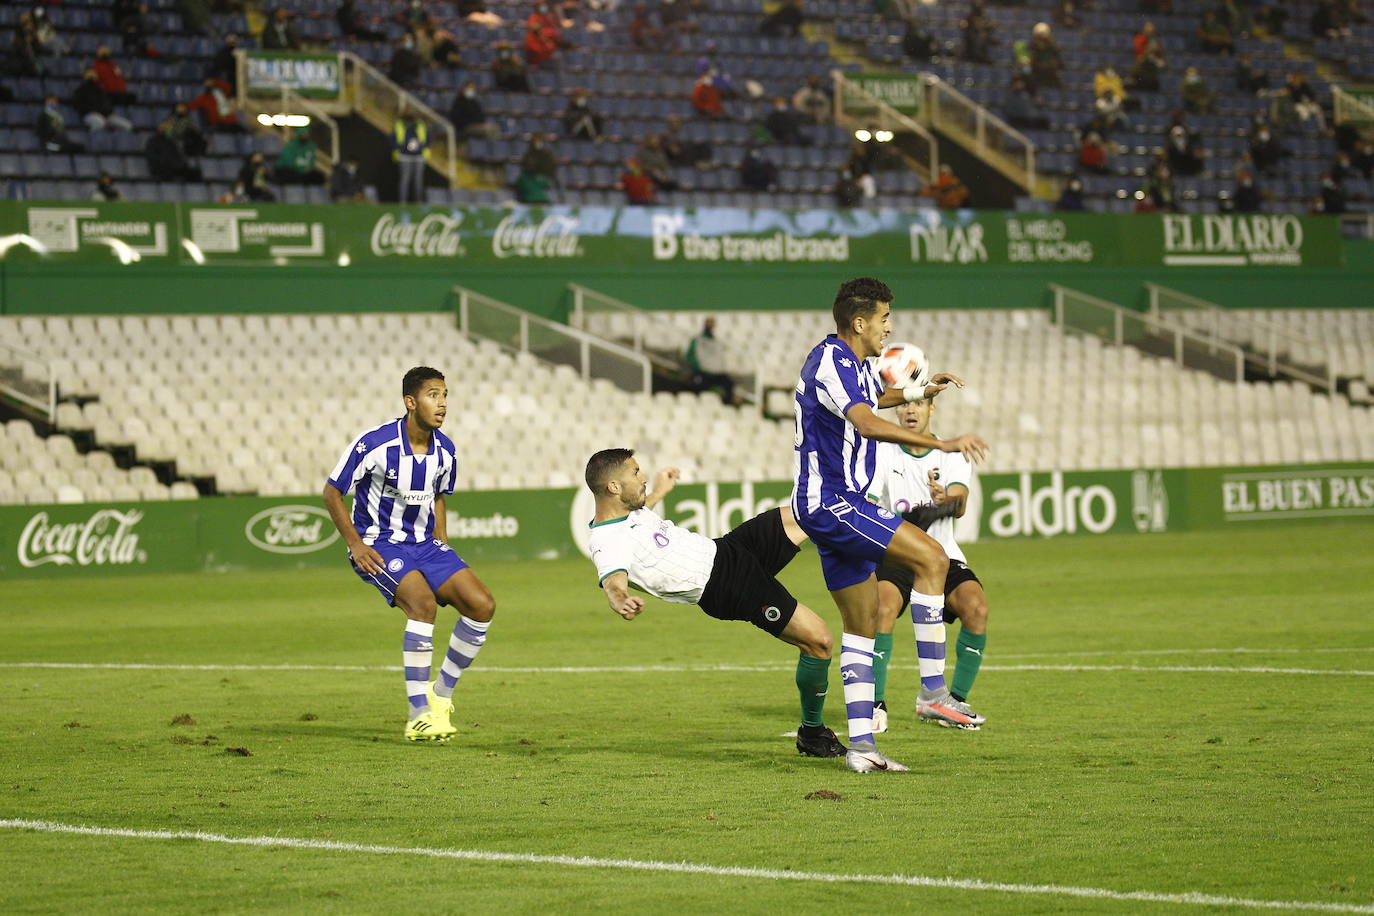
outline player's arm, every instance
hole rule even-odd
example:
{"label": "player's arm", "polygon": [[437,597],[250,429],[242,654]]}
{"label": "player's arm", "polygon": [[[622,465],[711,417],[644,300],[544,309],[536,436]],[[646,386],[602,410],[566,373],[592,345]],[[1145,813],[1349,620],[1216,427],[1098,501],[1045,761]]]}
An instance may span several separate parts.
{"label": "player's arm", "polygon": [[433,537],[444,543],[448,542],[446,526],[446,504],[444,494],[438,494],[435,499],[433,512],[434,522]]}
{"label": "player's arm", "polygon": [[652,508],[658,504],[675,486],[679,479],[681,472],[676,466],[659,470],[654,478],[653,485],[645,499],[645,507]]}
{"label": "player's arm", "polygon": [[878,405],[881,408],[894,407],[906,402],[932,398],[952,384],[957,388],[963,388],[966,384],[958,377],[949,373],[939,373],[934,375],[926,386],[919,388],[909,385],[902,388],[886,388],[880,398]]}
{"label": "player's arm", "polygon": [[364,543],[351,521],[344,500],[342,492],[336,488],[332,482],[326,482],[322,495],[323,502],[335,526],[345,543],[354,562],[364,572],[374,576],[383,569],[383,558],[370,546]]}
{"label": "player's arm", "polygon": [[630,595],[628,588],[629,581],[627,572],[620,570],[607,575],[600,583],[611,608],[625,620],[632,620],[643,610],[645,603],[643,599],[637,596]]}
{"label": "player's arm", "polygon": [[868,404],[860,402],[850,406],[845,413],[846,418],[865,438],[948,452],[959,452],[971,461],[981,461],[988,449],[987,443],[979,436],[968,434],[950,439],[940,439],[927,434],[917,433],[877,416]]}

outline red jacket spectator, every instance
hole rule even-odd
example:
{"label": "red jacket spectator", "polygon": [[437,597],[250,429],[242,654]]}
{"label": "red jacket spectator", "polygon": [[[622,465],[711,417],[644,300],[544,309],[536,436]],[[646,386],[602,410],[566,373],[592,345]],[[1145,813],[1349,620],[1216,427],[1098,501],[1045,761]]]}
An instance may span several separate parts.
{"label": "red jacket spectator", "polygon": [[644,172],[637,158],[632,157],[626,161],[626,170],[620,177],[618,184],[624,190],[628,204],[635,205],[648,205],[654,202],[656,194],[656,185],[650,176]]}
{"label": "red jacket spectator", "polygon": [[557,49],[557,43],[549,37],[541,21],[532,14],[530,21],[525,43],[526,58],[529,66],[539,66],[551,59]]}
{"label": "red jacket spectator", "polygon": [[199,111],[207,127],[220,130],[241,128],[238,113],[232,105],[229,85],[221,79],[206,79],[204,83],[204,91],[187,105],[188,110]]}
{"label": "red jacket spectator", "polygon": [[704,117],[718,118],[725,117],[720,92],[714,85],[709,75],[705,75],[696,81],[691,93],[691,103],[698,114]]}
{"label": "red jacket spectator", "polygon": [[564,47],[564,39],[561,18],[556,8],[551,4],[537,4],[527,20],[527,27],[532,28],[537,21],[541,26],[545,37],[557,47]]}
{"label": "red jacket spectator", "polygon": [[106,93],[117,96],[128,95],[127,81],[120,67],[111,55],[107,47],[102,46],[98,49],[96,59],[92,66],[96,73],[98,83]]}

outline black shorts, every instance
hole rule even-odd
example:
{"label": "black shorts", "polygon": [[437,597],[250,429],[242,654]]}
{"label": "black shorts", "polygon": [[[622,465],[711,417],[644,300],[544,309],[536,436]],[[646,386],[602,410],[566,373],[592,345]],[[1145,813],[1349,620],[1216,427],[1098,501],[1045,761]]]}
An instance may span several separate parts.
{"label": "black shorts", "polygon": [[[914,573],[904,568],[887,565],[881,565],[876,572],[878,581],[887,581],[896,586],[902,595],[909,595],[914,585]],[[965,562],[951,558],[943,592],[947,597],[966,581],[978,582],[981,586],[981,581]],[[958,618],[946,604],[944,615],[945,624],[953,622]],[[901,617],[907,611],[905,601],[897,617]]]}
{"label": "black shorts", "polygon": [[796,610],[797,601],[775,577],[799,551],[787,536],[778,508],[748,520],[722,537],[715,539],[717,550],[711,575],[698,603],[704,612],[717,619],[747,621],[776,637],[786,628]]}

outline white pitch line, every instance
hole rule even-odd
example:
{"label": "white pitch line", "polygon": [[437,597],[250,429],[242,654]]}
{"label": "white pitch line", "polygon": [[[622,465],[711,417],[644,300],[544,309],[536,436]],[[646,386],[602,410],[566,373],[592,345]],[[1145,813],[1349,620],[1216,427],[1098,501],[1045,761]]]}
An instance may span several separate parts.
{"label": "white pitch line", "polygon": [[0,827],[49,833],[156,840],[186,840],[229,845],[383,855],[419,856],[442,859],[670,873],[765,880],[907,886],[985,892],[1208,906],[1225,906],[1250,909],[1374,914],[1374,904],[1350,904],[1314,901],[1270,900],[1188,892],[1176,894],[1147,891],[1118,891],[1102,888],[1041,884],[1021,884],[917,875],[808,872],[734,866],[728,867],[682,862],[496,852],[479,850],[415,848],[267,836],[232,836],[194,831],[142,830],[85,826],[19,819],[0,819]]}
{"label": "white pitch line", "polygon": [[1265,655],[1288,654],[1317,654],[1374,652],[1374,647],[1360,647],[1340,648],[1330,647],[1308,648],[1237,648],[1146,649],[1094,650],[1024,653],[998,653],[998,658],[1007,659],[1018,658],[1052,658],[1113,655],[1132,656],[1227,654],[1252,654]]}
{"label": "white pitch line", "polygon": [[[1108,665],[1044,665],[1026,664],[1016,665],[984,664],[982,671],[1143,672],[1284,674],[1291,675],[1374,676],[1374,670],[1289,668],[1262,666],[1191,666],[1169,665],[1150,666],[1126,664]],[[399,672],[401,666],[199,664],[12,662],[2,662],[0,669],[127,670],[172,671],[334,671]],[[480,666],[483,672],[513,674],[545,674],[771,672],[792,671],[795,665],[788,663],[763,663],[751,665],[716,664],[712,665],[578,666]],[[889,670],[918,670],[918,665],[892,664]]]}

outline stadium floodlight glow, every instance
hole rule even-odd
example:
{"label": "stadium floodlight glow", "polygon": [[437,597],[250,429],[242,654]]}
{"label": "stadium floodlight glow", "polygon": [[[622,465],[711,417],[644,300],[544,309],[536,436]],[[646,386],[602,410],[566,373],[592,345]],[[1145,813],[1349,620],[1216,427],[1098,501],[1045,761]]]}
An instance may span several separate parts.
{"label": "stadium floodlight glow", "polygon": [[342,251],[339,255],[337,261],[338,266],[343,267],[348,267],[351,263],[351,257],[347,251]]}
{"label": "stadium floodlight glow", "polygon": [[281,113],[272,114],[262,113],[257,116],[258,123],[264,126],[287,127],[297,128],[309,126],[311,122],[310,117],[305,115]]}
{"label": "stadium floodlight glow", "polygon": [[1146,196],[1144,190],[1137,190],[1134,195],[1136,200],[1144,200]]}
{"label": "stadium floodlight glow", "polygon": [[874,133],[874,139],[880,143],[891,142],[894,138],[894,132],[887,130],[879,130]]}
{"label": "stadium floodlight glow", "polygon": [[6,256],[11,248],[18,246],[22,246],[41,255],[47,256],[48,249],[42,242],[30,235],[23,233],[0,236],[0,258]]}
{"label": "stadium floodlight glow", "polygon": [[127,265],[141,261],[141,255],[124,241],[113,237],[99,237],[92,240],[109,246],[122,265]]}
{"label": "stadium floodlight glow", "polygon": [[182,238],[181,245],[196,265],[201,265],[205,264],[206,260],[200,247],[190,239]]}
{"label": "stadium floodlight glow", "polygon": [[860,142],[867,142],[872,139],[872,135],[867,129],[859,129],[854,132],[854,138]]}

